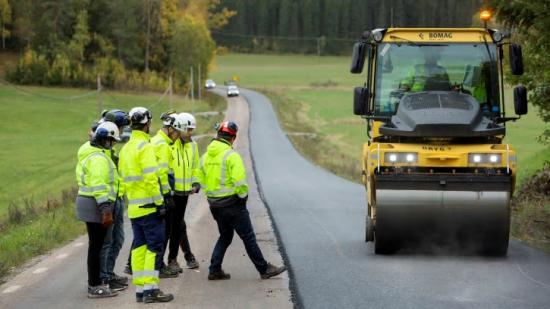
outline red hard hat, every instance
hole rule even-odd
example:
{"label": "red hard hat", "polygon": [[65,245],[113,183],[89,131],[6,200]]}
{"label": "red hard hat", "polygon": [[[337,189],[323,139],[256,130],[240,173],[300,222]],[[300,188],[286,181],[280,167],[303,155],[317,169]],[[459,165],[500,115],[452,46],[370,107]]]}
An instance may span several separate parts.
{"label": "red hard hat", "polygon": [[232,121],[225,121],[218,124],[216,129],[218,134],[226,134],[231,136],[235,136],[237,135],[238,127],[236,123]]}

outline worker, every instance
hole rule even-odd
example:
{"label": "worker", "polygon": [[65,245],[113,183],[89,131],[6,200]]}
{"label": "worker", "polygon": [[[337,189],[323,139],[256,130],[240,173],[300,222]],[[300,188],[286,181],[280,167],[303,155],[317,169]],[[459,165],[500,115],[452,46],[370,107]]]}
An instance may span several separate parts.
{"label": "worker", "polygon": [[149,134],[152,116],[150,111],[142,107],[135,107],[130,110],[129,114],[132,131],[129,141],[121,148],[119,162],[119,171],[123,179],[128,203],[128,216],[131,222],[134,236],[131,253],[131,266],[133,274],[133,282],[136,287],[136,298],[137,302],[151,303],[156,302],[168,302],[173,300],[173,295],[163,293],[159,288],[159,274],[162,258],[165,228],[164,223],[165,207],[158,180],[158,165],[153,146],[150,142]]}
{"label": "worker", "polygon": [[[184,123],[175,111],[171,111],[162,114],[160,118],[163,122],[163,126],[151,140],[151,144],[153,145],[158,162],[159,172],[159,181],[163,197],[164,203],[166,207],[165,226],[165,236],[162,257],[167,248],[168,242],[171,238],[173,225],[172,224],[175,211],[175,207],[173,197],[173,191],[170,185],[174,178],[174,173],[172,169],[173,163],[172,145],[180,138],[180,133],[184,128]],[[163,262],[160,271],[160,278],[170,278],[179,276],[179,271],[168,266]]]}
{"label": "worker", "polygon": [[451,87],[449,77],[445,69],[437,63],[440,57],[440,49],[436,47],[428,47],[426,48],[422,48],[424,59],[424,63],[415,65],[414,68],[409,71],[407,76],[401,83],[401,88],[407,91],[417,92],[422,91],[450,91]]}
{"label": "worker", "polygon": [[[114,271],[115,264],[124,242],[124,224],[123,219],[125,206],[123,197],[124,195],[124,186],[119,185],[116,189],[117,194],[117,198],[114,205],[113,218],[113,223],[107,232],[102,250],[100,254],[101,260],[101,278],[103,282],[108,282],[110,289],[116,291],[125,290],[128,286],[128,278],[126,277],[117,275]],[[103,112],[100,122],[109,121],[115,124],[121,133],[124,128],[130,124],[129,117],[127,113],[121,110],[114,109]],[[117,167],[118,165],[118,157],[114,148],[110,150],[110,156]]]}
{"label": "worker", "polygon": [[246,171],[240,155],[231,148],[236,138],[238,129],[237,124],[232,121],[225,121],[217,125],[217,136],[209,145],[206,152],[200,159],[199,179],[210,206],[210,210],[217,225],[220,234],[212,254],[208,278],[210,280],[229,280],[231,276],[222,269],[222,264],[225,253],[232,240],[235,231],[244,243],[247,254],[259,273],[262,279],[267,279],[286,271],[286,266],[276,267],[266,261],[257,243],[254,231],[246,205],[248,196],[248,187],[246,179]]}
{"label": "worker", "polygon": [[199,265],[190,247],[185,220],[185,216],[188,200],[190,194],[196,193],[200,190],[200,186],[197,175],[199,164],[199,152],[197,143],[193,141],[191,137],[196,126],[196,120],[190,113],[180,113],[177,118],[182,124],[179,140],[174,143],[172,148],[173,152],[174,192],[174,197],[175,207],[173,213],[171,225],[172,229],[170,236],[168,262],[168,268],[180,272],[184,271],[176,260],[180,246],[188,269],[197,269]]}
{"label": "worker", "polygon": [[82,145],[78,151],[78,162],[76,168],[76,177],[79,189],[76,201],[76,213],[77,219],[86,223],[89,241],[87,262],[88,278],[88,298],[99,298],[116,296],[117,292],[113,291],[106,282],[102,282],[100,275],[100,254],[108,228],[112,225],[114,205],[117,198],[116,189],[119,185],[119,179],[116,167],[110,156],[110,151],[119,138],[119,132],[117,126],[111,122],[102,122],[96,129],[92,136],[92,140]]}

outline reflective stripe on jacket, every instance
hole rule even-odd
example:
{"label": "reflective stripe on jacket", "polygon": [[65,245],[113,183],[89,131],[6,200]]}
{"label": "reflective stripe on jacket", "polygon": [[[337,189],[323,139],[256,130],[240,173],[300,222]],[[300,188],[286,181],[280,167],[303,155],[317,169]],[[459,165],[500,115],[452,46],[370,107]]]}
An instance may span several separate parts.
{"label": "reflective stripe on jacket", "polygon": [[157,134],[151,139],[151,143],[153,146],[156,156],[158,164],[158,168],[159,180],[163,196],[164,195],[170,193],[171,189],[169,183],[168,176],[171,172],[172,160],[172,149],[171,145],[174,143],[172,141],[163,130],[159,130]]}
{"label": "reflective stripe on jacket", "polygon": [[126,145],[123,146],[120,152],[119,165],[119,171],[123,180],[128,200],[128,214],[129,218],[135,218],[147,215],[156,211],[155,207],[150,207],[146,208],[141,206],[153,204],[159,206],[163,204],[163,199],[158,180],[158,165],[153,145],[150,144],[150,139],[147,133],[137,130],[133,130],[130,138]]}
{"label": "reflective stripe on jacket", "polygon": [[200,182],[206,196],[210,198],[231,196],[235,194],[242,198],[248,196],[248,187],[246,179],[246,171],[241,156],[233,150],[229,142],[222,139],[216,139],[211,142],[207,149],[207,152],[201,157],[199,175]]}
{"label": "reflective stripe on jacket", "polygon": [[115,165],[109,156],[104,152],[108,151],[91,145],[90,142],[87,142],[78,149],[78,162],[76,168],[76,177],[79,188],[78,194],[82,196],[91,197],[95,198],[98,205],[109,201],[115,201],[117,196],[117,190],[119,186],[119,176]]}
{"label": "reflective stripe on jacket", "polygon": [[187,194],[191,191],[193,183],[198,183],[199,181],[198,177],[199,159],[199,152],[197,143],[192,141],[188,142],[182,142],[179,138],[172,146],[173,155],[172,168],[175,180],[174,190],[176,194]]}

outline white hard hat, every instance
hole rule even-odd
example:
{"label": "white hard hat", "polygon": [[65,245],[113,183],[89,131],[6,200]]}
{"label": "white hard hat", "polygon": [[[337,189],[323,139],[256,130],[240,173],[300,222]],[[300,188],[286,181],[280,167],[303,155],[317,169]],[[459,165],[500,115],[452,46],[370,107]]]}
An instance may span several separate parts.
{"label": "white hard hat", "polygon": [[190,129],[188,128],[195,129],[196,127],[196,121],[194,116],[188,113],[180,113],[179,115],[182,119],[182,120],[185,124],[186,129]]}
{"label": "white hard hat", "polygon": [[171,125],[172,128],[181,132],[186,132],[188,127],[188,122],[186,118],[180,114],[176,114],[174,118],[174,120]]}
{"label": "white hard hat", "polygon": [[133,107],[129,112],[129,116],[132,124],[145,124],[151,120],[152,118],[152,114],[147,108],[141,107]]}
{"label": "white hard hat", "polygon": [[117,141],[120,141],[119,131],[118,128],[115,123],[107,121],[103,121],[103,122],[99,124],[94,133],[93,137],[94,139],[101,138],[112,138]]}

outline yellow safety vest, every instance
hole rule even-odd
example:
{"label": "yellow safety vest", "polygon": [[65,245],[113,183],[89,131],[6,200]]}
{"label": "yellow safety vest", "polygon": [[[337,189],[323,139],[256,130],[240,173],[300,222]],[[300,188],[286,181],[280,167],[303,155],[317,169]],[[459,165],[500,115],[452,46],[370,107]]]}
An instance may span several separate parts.
{"label": "yellow safety vest", "polygon": [[163,130],[159,130],[157,134],[151,139],[151,144],[153,145],[155,152],[157,158],[158,166],[159,179],[162,192],[163,195],[170,193],[171,188],[170,187],[168,179],[168,175],[172,173],[171,169],[173,157],[172,156],[172,146],[173,142],[167,135]]}
{"label": "yellow safety vest", "polygon": [[128,215],[130,219],[140,217],[156,212],[156,206],[162,206],[163,200],[158,180],[158,165],[153,145],[151,145],[149,135],[143,131],[133,130],[130,138],[126,145],[120,150],[119,167],[119,171],[124,182],[126,195],[128,200]]}
{"label": "yellow safety vest", "polygon": [[246,171],[241,157],[237,152],[233,151],[232,147],[229,142],[221,139],[216,139],[210,143],[205,154],[201,157],[199,175],[201,185],[207,197],[224,197],[233,195],[237,195],[242,198],[248,196],[248,187],[246,179]]}
{"label": "yellow safety vest", "polygon": [[172,146],[172,154],[173,158],[172,165],[172,169],[174,174],[175,186],[174,190],[176,194],[187,194],[191,191],[193,183],[199,183],[198,174],[199,162],[199,152],[197,143],[192,141],[183,143],[179,138]]}
{"label": "yellow safety vest", "polygon": [[90,142],[86,142],[78,149],[78,162],[76,168],[76,177],[79,189],[78,194],[82,196],[93,197],[98,204],[110,201],[115,201],[119,190],[119,176],[115,165],[108,154],[106,154],[107,150],[92,146]]}

